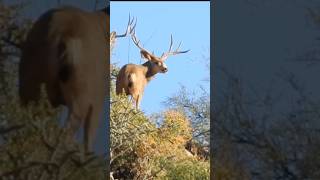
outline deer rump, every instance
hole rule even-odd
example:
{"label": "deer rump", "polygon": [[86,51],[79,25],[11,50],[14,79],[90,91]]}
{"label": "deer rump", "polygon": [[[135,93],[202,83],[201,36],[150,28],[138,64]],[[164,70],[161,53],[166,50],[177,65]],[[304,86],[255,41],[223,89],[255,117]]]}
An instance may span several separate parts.
{"label": "deer rump", "polygon": [[133,64],[128,64],[124,66],[120,69],[120,70],[116,80],[116,94],[118,95],[124,92],[126,95],[130,95],[135,99],[141,99],[143,93],[144,87],[147,82],[146,78],[145,77],[145,73],[146,69],[142,66],[137,65]]}
{"label": "deer rump", "polygon": [[107,49],[106,35],[109,30],[109,24],[106,12],[101,11],[93,13],[83,11],[79,9],[70,7],[63,7],[65,8],[56,9],[49,11],[40,17],[35,23],[29,33],[22,49],[22,55],[19,66],[19,93],[23,106],[32,101],[38,101],[41,94],[41,85],[44,84],[49,101],[54,108],[60,105],[66,105],[68,108],[68,126],[73,131],[77,131],[82,124],[85,129],[84,138],[86,149],[90,149],[95,133],[95,131],[102,116],[104,102],[106,95],[106,79],[107,75],[106,68],[109,63],[109,55]]}

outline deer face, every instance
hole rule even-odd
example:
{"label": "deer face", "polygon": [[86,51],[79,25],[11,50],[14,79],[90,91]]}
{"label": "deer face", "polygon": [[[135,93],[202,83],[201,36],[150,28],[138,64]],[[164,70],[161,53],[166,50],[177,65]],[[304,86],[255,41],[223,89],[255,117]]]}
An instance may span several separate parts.
{"label": "deer face", "polygon": [[168,70],[167,66],[164,62],[158,61],[157,62],[153,62],[155,70],[158,72],[162,73],[166,73]]}

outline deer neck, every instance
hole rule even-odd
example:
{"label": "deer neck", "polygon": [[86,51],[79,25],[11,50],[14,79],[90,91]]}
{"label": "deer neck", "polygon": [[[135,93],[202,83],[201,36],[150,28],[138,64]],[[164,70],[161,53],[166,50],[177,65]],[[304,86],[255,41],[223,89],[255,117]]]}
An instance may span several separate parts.
{"label": "deer neck", "polygon": [[141,65],[144,66],[146,69],[145,76],[148,82],[154,78],[154,76],[159,72],[155,70],[153,63],[152,63],[149,61],[148,61],[143,64]]}

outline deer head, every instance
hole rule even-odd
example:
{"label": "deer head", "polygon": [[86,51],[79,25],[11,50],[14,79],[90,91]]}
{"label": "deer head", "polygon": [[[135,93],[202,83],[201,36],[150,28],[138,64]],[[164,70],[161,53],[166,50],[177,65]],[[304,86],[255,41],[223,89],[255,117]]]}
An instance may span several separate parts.
{"label": "deer head", "polygon": [[168,66],[163,62],[168,59],[169,56],[178,55],[176,54],[186,53],[190,51],[190,50],[183,51],[179,51],[180,45],[181,47],[181,42],[175,51],[172,51],[172,47],[173,41],[172,34],[171,36],[169,50],[161,55],[160,57],[155,56],[155,55],[144,48],[140,45],[140,41],[137,38],[135,34],[135,30],[134,29],[131,36],[132,38],[132,40],[134,43],[140,50],[141,57],[145,59],[151,63],[152,67],[154,72],[161,73],[166,73],[168,70]]}

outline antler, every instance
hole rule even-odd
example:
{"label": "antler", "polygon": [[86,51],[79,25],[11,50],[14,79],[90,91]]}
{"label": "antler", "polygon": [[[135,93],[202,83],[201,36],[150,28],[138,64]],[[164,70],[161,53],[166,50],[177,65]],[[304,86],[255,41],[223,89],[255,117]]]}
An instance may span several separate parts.
{"label": "antler", "polygon": [[157,57],[152,53],[151,53],[140,45],[140,40],[138,40],[135,34],[135,30],[134,28],[131,32],[131,36],[134,43],[140,50],[140,53],[142,57],[151,61],[165,61],[169,56],[174,55],[180,54],[182,53],[186,53],[190,51],[190,50],[183,51],[179,51],[180,45],[181,47],[181,42],[176,50],[172,52],[171,49],[172,49],[173,39],[171,34],[171,39],[169,49],[169,51],[165,53],[163,53],[161,57]]}
{"label": "antler", "polygon": [[160,58],[161,61],[165,61],[169,56],[174,55],[180,54],[182,53],[186,53],[190,51],[190,49],[185,51],[179,51],[180,45],[181,47],[182,42],[179,43],[179,45],[175,51],[171,52],[173,41],[172,35],[171,34],[171,39],[169,48],[168,52],[162,54],[162,56]]}
{"label": "antler", "polygon": [[140,45],[140,40],[138,40],[135,34],[135,30],[133,30],[133,32],[131,34],[132,39],[134,43],[140,50],[141,57],[145,57],[144,58],[149,60],[152,61],[161,61],[160,58],[157,57],[144,48]]}
{"label": "antler", "polygon": [[115,38],[125,37],[129,34],[133,34],[131,33],[134,31],[137,21],[137,19],[133,25],[134,19],[133,17],[132,21],[129,13],[129,19],[126,31],[124,34],[120,35],[116,35]]}

